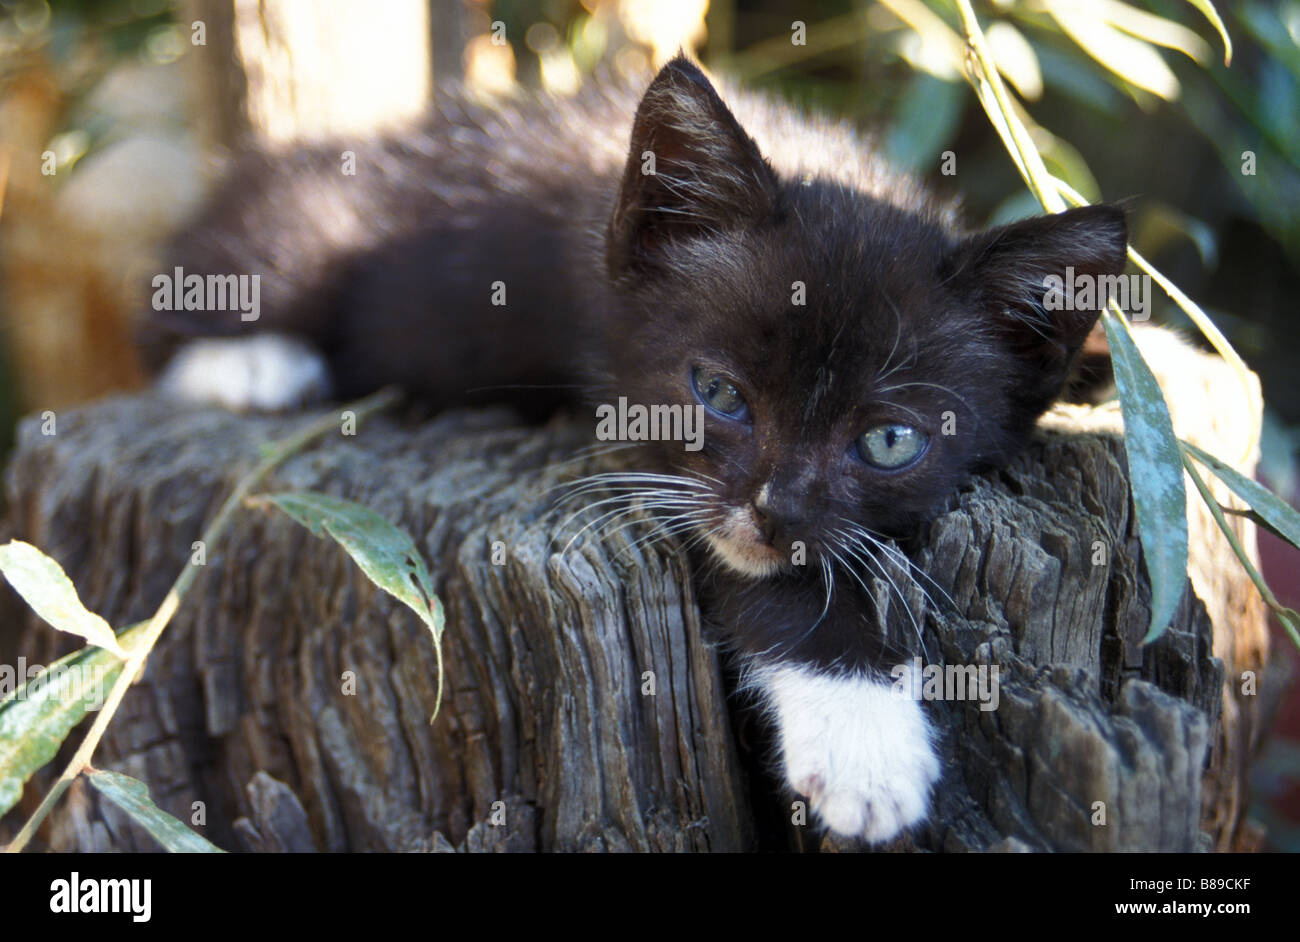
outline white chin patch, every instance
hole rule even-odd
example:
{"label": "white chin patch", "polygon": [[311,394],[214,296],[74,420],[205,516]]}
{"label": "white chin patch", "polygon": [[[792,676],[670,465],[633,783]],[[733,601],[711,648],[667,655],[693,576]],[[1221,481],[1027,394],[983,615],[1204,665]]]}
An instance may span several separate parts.
{"label": "white chin patch", "polygon": [[761,534],[753,520],[752,514],[743,508],[731,508],[717,527],[704,532],[706,543],[717,558],[735,573],[753,578],[765,578],[774,574],[782,568],[786,560],[780,553],[760,540]]}
{"label": "white chin patch", "polygon": [[276,411],[294,408],[323,399],[331,392],[328,369],[322,355],[302,340],[270,333],[235,339],[203,339],[190,342],[175,354],[159,378],[157,385],[162,393],[189,401],[221,405],[234,411]]}
{"label": "white chin patch", "polygon": [[709,532],[706,536],[708,545],[714,554],[727,566],[736,573],[753,578],[765,578],[774,574],[781,568],[781,560],[776,558],[760,557],[736,545],[732,541]]}
{"label": "white chin patch", "polygon": [[766,664],[750,668],[747,684],[759,691],[775,717],[786,778],[791,788],[808,799],[812,811],[831,831],[876,842],[888,841],[924,818],[928,811],[931,791],[940,774],[940,764],[934,749],[932,731],[919,702],[897,691],[889,682],[858,674],[832,674],[801,665]]}

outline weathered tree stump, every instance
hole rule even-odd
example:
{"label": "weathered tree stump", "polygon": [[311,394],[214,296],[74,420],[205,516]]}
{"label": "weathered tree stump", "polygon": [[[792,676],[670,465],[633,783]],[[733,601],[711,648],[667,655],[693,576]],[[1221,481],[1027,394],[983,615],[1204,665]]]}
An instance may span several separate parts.
{"label": "weathered tree stump", "polygon": [[[733,850],[792,847],[854,848],[791,823],[791,797],[774,790],[712,638],[693,596],[687,563],[671,538],[637,543],[638,527],[599,542],[585,536],[561,552],[582,521],[558,532],[571,507],[557,505],[554,486],[609,459],[572,459],[590,440],[590,422],[558,419],[545,427],[519,427],[507,412],[457,412],[426,421],[373,417],[354,436],[331,436],[284,464],[265,490],[323,490],[368,505],[412,534],[429,561],[446,610],[444,703],[433,725],[437,669],[431,639],[415,617],[368,582],[341,549],[269,510],[246,510],[221,545],[207,547],[206,566],[110,728],[95,763],[144,779],[160,806],[187,821],[203,801],[208,839],[231,850]],[[915,592],[932,661],[999,667],[998,709],[969,700],[927,706],[944,735],[945,774],[930,821],[891,849],[1194,850],[1229,844],[1240,818],[1224,818],[1217,795],[1236,794],[1247,752],[1238,729],[1224,730],[1224,672],[1205,607],[1189,588],[1171,628],[1156,644],[1139,647],[1150,614],[1119,436],[1059,429],[1099,422],[1104,410],[1073,410],[1006,470],[970,481],[912,556],[952,600],[931,607]],[[285,438],[303,417],[237,416],[142,395],[105,401],[58,417],[57,436],[27,420],[8,474],[8,535],[34,543],[63,563],[89,606],[120,626],[148,616],[191,556],[203,524],[265,443]],[[56,850],[152,850],[155,844],[91,791],[75,785],[42,836]],[[70,645],[7,598],[4,648],[47,663]],[[1237,632],[1263,630],[1251,612],[1237,612]],[[0,827],[0,841],[16,831],[17,810]],[[21,808],[30,811],[41,792],[30,785]]]}

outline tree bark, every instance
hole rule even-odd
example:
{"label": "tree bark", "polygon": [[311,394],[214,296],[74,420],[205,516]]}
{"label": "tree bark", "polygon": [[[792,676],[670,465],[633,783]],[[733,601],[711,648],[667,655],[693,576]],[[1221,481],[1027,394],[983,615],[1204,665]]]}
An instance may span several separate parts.
{"label": "tree bark", "polygon": [[[428,560],[447,613],[444,702],[433,725],[437,668],[431,638],[410,612],[372,586],[340,548],[270,510],[246,510],[221,545],[206,548],[206,566],[100,745],[95,764],[144,779],[160,806],[190,822],[199,801],[207,821],[198,829],[222,848],[260,850],[627,850],[860,849],[852,842],[822,837],[766,774],[762,723],[728,692],[730,681],[677,544],[636,527],[597,542],[588,533],[561,552],[583,521],[560,528],[571,507],[556,505],[554,485],[605,466],[600,459],[572,459],[591,434],[580,419],[519,428],[507,412],[457,412],[422,422],[400,417],[373,417],[353,436],[332,436],[284,464],[265,490],[319,490],[362,502],[408,531]],[[998,666],[1000,687],[995,711],[969,699],[926,706],[943,733],[944,776],[930,820],[891,850],[1192,850],[1231,845],[1240,826],[1241,788],[1256,717],[1229,682],[1260,648],[1264,628],[1223,550],[1194,529],[1199,564],[1235,588],[1210,600],[1227,624],[1215,628],[1190,587],[1167,634],[1141,648],[1149,613],[1120,437],[1077,428],[1114,426],[1114,409],[1067,409],[1011,467],[963,486],[911,557],[952,599],[933,606],[917,591],[909,601],[925,618],[928,656],[937,663]],[[141,396],[111,399],[59,417],[56,436],[27,419],[8,477],[9,535],[30,541],[61,561],[89,606],[118,626],[149,616],[192,553],[202,525],[265,443],[285,438],[302,417],[237,416]],[[75,787],[42,836],[52,850],[146,850],[154,843],[91,790]],[[10,599],[18,653],[46,663],[70,646]],[[22,806],[30,812],[40,792],[30,785]],[[1219,634],[1232,643],[1214,657]]]}

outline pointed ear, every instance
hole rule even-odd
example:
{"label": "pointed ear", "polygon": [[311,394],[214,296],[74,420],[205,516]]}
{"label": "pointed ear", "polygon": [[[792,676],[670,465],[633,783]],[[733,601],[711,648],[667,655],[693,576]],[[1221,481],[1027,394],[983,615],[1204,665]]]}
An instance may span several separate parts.
{"label": "pointed ear", "polygon": [[[1113,205],[1094,205],[1022,221],[971,236],[962,241],[949,259],[949,274],[964,303],[985,312],[1021,361],[1023,378],[1015,393],[1024,406],[1040,414],[1058,397],[1080,349],[1104,307],[1111,276],[1123,275],[1126,259],[1127,234],[1124,211]],[[1063,293],[1053,288],[1090,283],[1090,292]]]}
{"label": "pointed ear", "polygon": [[753,141],[739,125],[700,69],[680,54],[662,68],[639,103],[633,126],[628,159],[608,233],[607,256],[611,272],[617,275],[653,265],[655,256],[674,238],[735,228],[759,220],[772,211],[777,193],[777,178]]}

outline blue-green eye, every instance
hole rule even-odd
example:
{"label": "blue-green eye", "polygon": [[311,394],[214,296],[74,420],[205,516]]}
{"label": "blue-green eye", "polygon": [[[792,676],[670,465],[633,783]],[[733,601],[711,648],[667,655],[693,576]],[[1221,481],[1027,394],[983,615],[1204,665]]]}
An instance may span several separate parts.
{"label": "blue-green eye", "polygon": [[723,374],[698,367],[693,370],[692,380],[695,391],[701,402],[717,413],[732,418],[742,418],[746,410],[745,399],[733,381]]}
{"label": "blue-green eye", "polygon": [[875,467],[887,470],[897,470],[914,462],[923,454],[928,443],[928,436],[919,430],[909,426],[898,424],[878,426],[870,429],[856,440],[857,451],[862,460]]}

